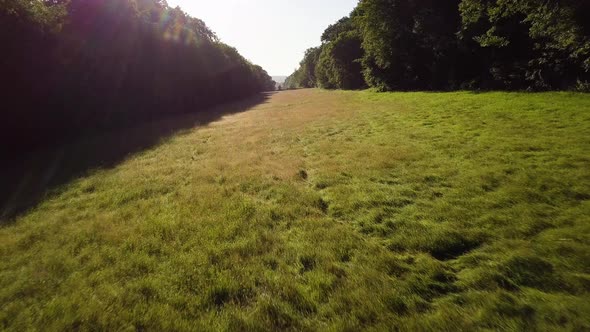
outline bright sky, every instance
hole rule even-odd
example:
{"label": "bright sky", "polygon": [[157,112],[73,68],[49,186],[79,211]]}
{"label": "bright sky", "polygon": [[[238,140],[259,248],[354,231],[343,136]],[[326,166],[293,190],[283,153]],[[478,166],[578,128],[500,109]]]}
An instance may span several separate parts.
{"label": "bright sky", "polygon": [[260,65],[271,75],[289,75],[296,69],[303,56],[305,50],[311,47],[320,45],[320,38],[323,31],[331,24],[350,13],[359,0],[168,0],[168,4],[173,7],[179,6],[192,16],[202,19],[217,35],[224,42],[236,48],[245,57],[254,63]]}

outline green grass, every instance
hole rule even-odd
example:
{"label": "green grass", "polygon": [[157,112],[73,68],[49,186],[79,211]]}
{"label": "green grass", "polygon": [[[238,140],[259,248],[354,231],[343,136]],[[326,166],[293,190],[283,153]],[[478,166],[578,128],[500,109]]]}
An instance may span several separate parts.
{"label": "green grass", "polygon": [[282,92],[250,110],[175,135],[153,148],[131,155],[114,168],[98,170],[53,190],[33,209],[0,228],[0,329],[7,330],[313,330],[568,330],[590,330],[590,97],[586,94],[558,93],[386,93],[301,90]]}

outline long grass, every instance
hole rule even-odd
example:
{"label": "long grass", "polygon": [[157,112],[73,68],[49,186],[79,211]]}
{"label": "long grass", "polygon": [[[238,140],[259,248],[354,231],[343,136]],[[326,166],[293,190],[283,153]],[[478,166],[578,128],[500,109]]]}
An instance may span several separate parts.
{"label": "long grass", "polygon": [[0,228],[0,329],[9,330],[339,330],[590,330],[590,97],[586,94],[558,93],[408,93],[336,92],[301,90],[278,93],[262,104],[211,123],[186,130],[107,169],[101,169],[52,189],[38,205]]}

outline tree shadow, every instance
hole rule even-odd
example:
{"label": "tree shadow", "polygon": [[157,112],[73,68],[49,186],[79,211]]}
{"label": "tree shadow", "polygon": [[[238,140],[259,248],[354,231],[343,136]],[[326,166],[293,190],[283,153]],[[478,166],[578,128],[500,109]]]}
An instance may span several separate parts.
{"label": "tree shadow", "polygon": [[119,129],[83,138],[57,147],[45,148],[15,159],[2,162],[0,166],[0,227],[14,222],[18,216],[55,194],[57,188],[71,181],[84,176],[97,169],[105,169],[114,167],[132,154],[154,147],[173,134],[208,124],[221,118],[226,115],[244,112],[259,104],[263,103],[274,93],[263,93],[254,97],[228,104],[218,106],[198,113],[177,115],[139,124],[131,128]]}

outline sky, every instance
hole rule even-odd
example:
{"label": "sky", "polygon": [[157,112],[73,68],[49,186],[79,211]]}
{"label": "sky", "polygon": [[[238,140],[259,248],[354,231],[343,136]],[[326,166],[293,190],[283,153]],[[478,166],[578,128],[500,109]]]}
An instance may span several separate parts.
{"label": "sky", "polygon": [[168,4],[173,7],[179,6],[186,12],[192,16],[201,19],[212,29],[223,42],[238,49],[243,56],[254,63],[260,65],[272,76],[289,75],[298,67],[306,49],[320,45],[320,37],[324,30],[339,19],[348,16],[359,0],[168,0]]}

